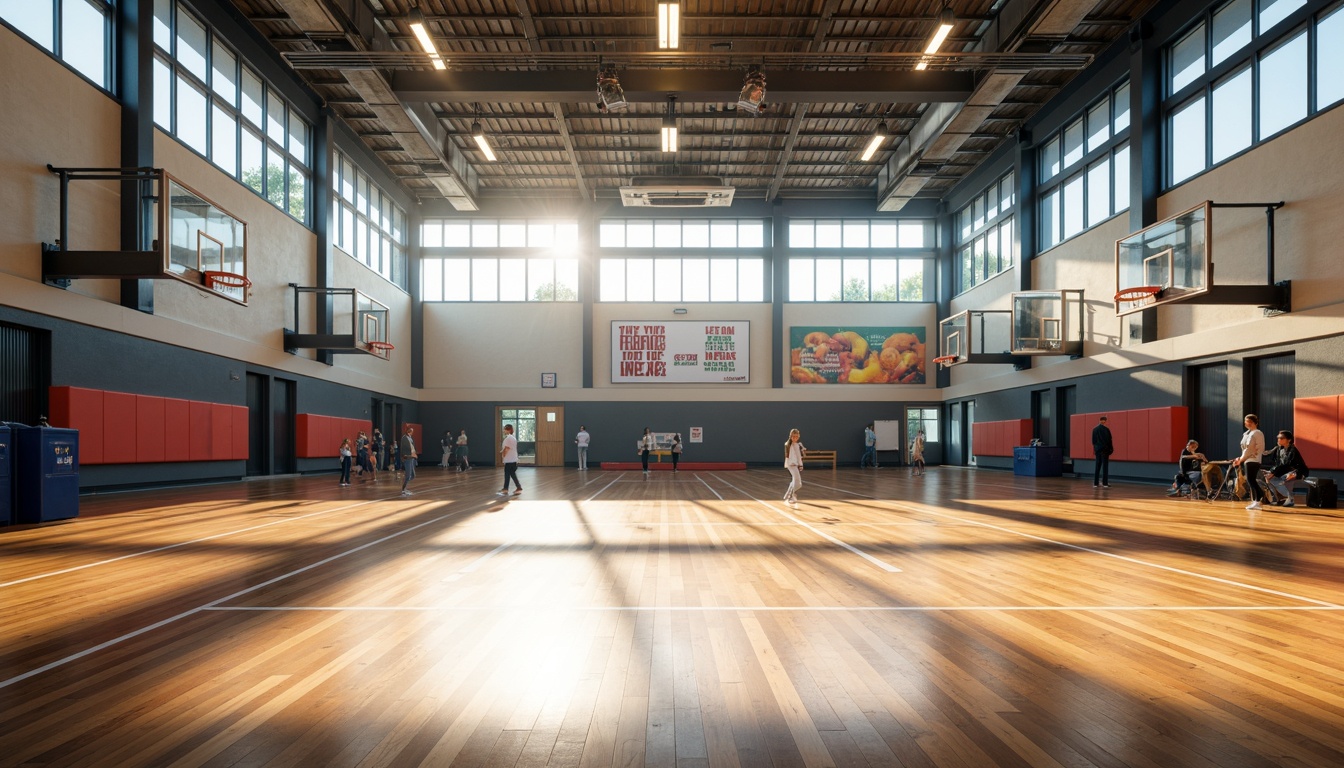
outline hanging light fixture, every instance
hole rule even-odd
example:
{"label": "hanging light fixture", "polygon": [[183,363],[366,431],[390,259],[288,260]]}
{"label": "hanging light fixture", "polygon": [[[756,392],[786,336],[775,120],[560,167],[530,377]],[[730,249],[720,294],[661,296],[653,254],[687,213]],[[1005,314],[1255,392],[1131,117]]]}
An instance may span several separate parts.
{"label": "hanging light fixture", "polygon": [[661,151],[665,153],[674,153],[678,151],[678,130],[675,109],[676,96],[670,96],[668,100],[667,111],[662,121],[661,132]]}
{"label": "hanging light fixture", "polygon": [[766,79],[759,67],[753,66],[744,79],[744,83],[740,92],[738,102],[738,107],[752,114],[756,114],[765,110],[766,86]]}
{"label": "hanging light fixture", "polygon": [[628,102],[619,81],[615,66],[608,64],[600,66],[597,81],[598,108],[602,111],[620,111],[628,108]]}
{"label": "hanging light fixture", "polygon": [[866,162],[870,161],[880,147],[881,147],[888,135],[888,128],[886,123],[882,122],[875,130],[861,156],[861,161]]}
{"label": "hanging light fixture", "polygon": [[422,48],[430,57],[436,70],[446,70],[446,63],[439,53],[427,27],[427,21],[424,15],[417,6],[412,6],[408,15],[408,24],[413,34],[419,42]]}
{"label": "hanging light fixture", "polygon": [[471,130],[473,139],[481,151],[489,162],[495,162],[497,159],[495,154],[490,145],[479,120],[473,122]]}
{"label": "hanging light fixture", "polygon": [[[955,17],[949,6],[944,6],[937,19],[937,25],[931,38],[924,51],[925,56],[936,54],[951,32],[955,23]],[[926,70],[928,62],[925,58],[916,65],[915,70]]]}
{"label": "hanging light fixture", "polygon": [[675,49],[679,48],[680,2],[658,2],[657,7],[658,31],[658,49]]}

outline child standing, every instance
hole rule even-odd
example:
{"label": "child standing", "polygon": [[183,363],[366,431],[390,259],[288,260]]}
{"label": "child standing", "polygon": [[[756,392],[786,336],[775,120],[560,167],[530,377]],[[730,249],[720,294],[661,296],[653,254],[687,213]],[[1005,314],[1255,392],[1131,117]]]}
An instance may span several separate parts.
{"label": "child standing", "polygon": [[802,459],[802,452],[806,449],[800,441],[801,435],[797,428],[791,430],[784,446],[785,450],[785,466],[791,476],[791,482],[784,496],[784,502],[791,504],[797,504],[796,494],[802,486],[801,473],[803,464]]}

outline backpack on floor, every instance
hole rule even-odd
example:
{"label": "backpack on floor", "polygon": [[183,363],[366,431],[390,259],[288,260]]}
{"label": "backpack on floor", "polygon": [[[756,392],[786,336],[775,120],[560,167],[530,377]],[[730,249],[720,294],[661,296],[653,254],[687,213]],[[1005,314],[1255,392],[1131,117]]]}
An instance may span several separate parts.
{"label": "backpack on floor", "polygon": [[1324,478],[1308,478],[1307,504],[1310,508],[1335,509],[1337,505],[1337,487],[1334,479]]}

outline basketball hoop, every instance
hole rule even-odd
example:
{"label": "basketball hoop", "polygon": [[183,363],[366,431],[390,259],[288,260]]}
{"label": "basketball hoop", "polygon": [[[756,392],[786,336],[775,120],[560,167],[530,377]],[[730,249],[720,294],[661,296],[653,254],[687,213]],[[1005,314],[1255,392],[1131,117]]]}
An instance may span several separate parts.
{"label": "basketball hoop", "polygon": [[391,351],[395,348],[393,344],[385,341],[370,341],[365,344],[372,352],[378,356],[386,358]]}
{"label": "basketball hoop", "polygon": [[1118,290],[1114,295],[1114,300],[1117,305],[1122,303],[1135,304],[1148,303],[1155,299],[1160,294],[1162,290],[1161,286],[1140,286]]}
{"label": "basketball hoop", "polygon": [[241,289],[245,293],[252,286],[252,282],[245,276],[236,273],[219,271],[207,271],[203,273],[204,286],[211,290],[221,291],[225,289]]}
{"label": "basketball hoop", "polygon": [[957,362],[959,355],[947,355],[945,356],[937,357],[932,360],[933,363],[942,368],[950,367],[953,364]]}

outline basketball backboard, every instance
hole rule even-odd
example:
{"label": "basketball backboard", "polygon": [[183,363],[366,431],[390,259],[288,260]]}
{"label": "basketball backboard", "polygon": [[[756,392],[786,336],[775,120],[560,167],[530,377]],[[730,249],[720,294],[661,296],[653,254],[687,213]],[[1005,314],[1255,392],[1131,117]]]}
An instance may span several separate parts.
{"label": "basketball backboard", "polygon": [[1012,294],[1012,341],[1011,350],[1014,354],[1046,356],[1053,355],[1077,355],[1082,354],[1083,292],[1078,290],[1020,292]]}
{"label": "basketball backboard", "polygon": [[[293,307],[285,335],[286,350],[315,349],[341,354],[352,353],[366,353],[388,360],[393,347],[389,340],[389,311],[386,306],[353,288],[325,288],[291,285],[293,292]],[[330,306],[331,332],[321,332],[317,327],[319,310]]]}
{"label": "basketball backboard", "polygon": [[168,246],[164,251],[165,273],[240,303],[246,303],[248,293],[246,224],[168,174],[164,174],[162,185],[166,190],[169,204],[166,225]]}
{"label": "basketball backboard", "polygon": [[1184,300],[1209,291],[1212,270],[1211,249],[1211,203],[1207,201],[1119,240],[1116,245],[1116,295],[1136,289],[1147,289],[1145,295],[1131,294],[1135,300],[1119,298],[1115,301],[1117,315],[1124,315],[1158,305]]}
{"label": "basketball backboard", "polygon": [[944,319],[939,325],[939,347],[940,357],[955,356],[955,360],[941,363],[944,367],[966,363],[1016,363],[1009,350],[1011,341],[1011,312],[1004,310],[967,310]]}

